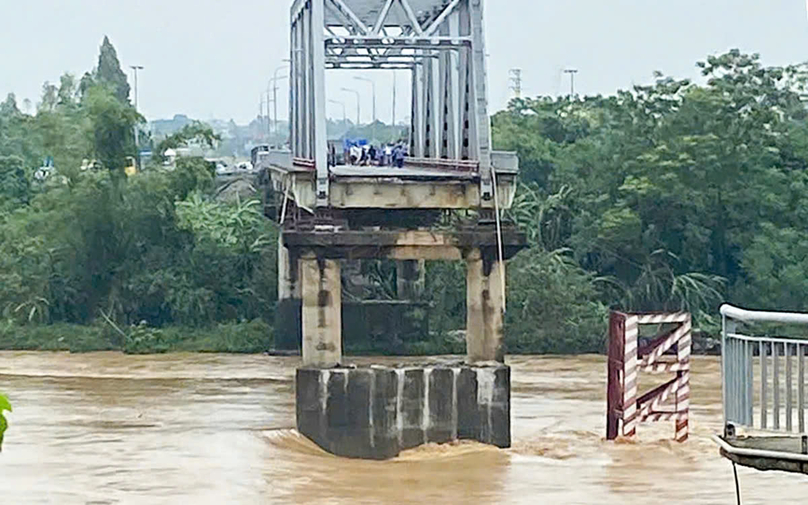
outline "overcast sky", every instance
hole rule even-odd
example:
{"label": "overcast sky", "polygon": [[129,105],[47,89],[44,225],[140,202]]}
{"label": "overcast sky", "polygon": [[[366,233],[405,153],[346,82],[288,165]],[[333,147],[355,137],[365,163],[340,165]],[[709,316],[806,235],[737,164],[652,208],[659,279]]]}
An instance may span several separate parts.
{"label": "overcast sky", "polygon": [[[273,72],[288,55],[288,21],[290,0],[0,0],[4,20],[0,35],[0,97],[11,91],[36,103],[44,80],[55,82],[65,70],[80,75],[94,66],[104,33],[110,36],[125,69],[134,64],[146,66],[139,79],[140,110],[150,119],[165,118],[180,112],[199,119],[221,118],[246,123],[258,114],[260,96]],[[486,9],[490,96],[494,110],[504,107],[509,98],[508,69],[522,67],[526,95],[567,93],[569,82],[563,68],[577,67],[576,92],[609,94],[632,85],[649,82],[655,69],[679,77],[696,77],[695,61],[733,47],[760,53],[767,64],[777,65],[808,60],[808,19],[804,0],[487,0]],[[369,98],[363,105],[363,122],[371,118],[369,85],[353,80],[351,74],[343,71],[328,77],[328,97],[347,102],[349,118],[355,116],[355,99],[339,90],[344,86],[359,88]],[[376,72],[379,119],[391,120],[391,74]],[[408,114],[406,74],[399,74],[399,120]],[[280,91],[280,117],[286,117],[286,91]],[[329,104],[329,115],[342,117],[339,105]]]}

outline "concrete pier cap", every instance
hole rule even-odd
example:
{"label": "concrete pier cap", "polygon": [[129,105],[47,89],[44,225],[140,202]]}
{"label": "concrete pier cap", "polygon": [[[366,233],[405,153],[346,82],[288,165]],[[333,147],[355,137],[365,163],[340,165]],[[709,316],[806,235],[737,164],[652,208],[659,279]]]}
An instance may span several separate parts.
{"label": "concrete pier cap", "polygon": [[328,452],[343,457],[381,460],[396,457],[401,451],[429,443],[445,443],[457,440],[472,440],[504,448],[511,446],[510,417],[510,368],[498,363],[492,366],[473,366],[460,363],[448,363],[417,366],[373,366],[365,368],[301,368],[296,371],[296,413],[298,430]]}

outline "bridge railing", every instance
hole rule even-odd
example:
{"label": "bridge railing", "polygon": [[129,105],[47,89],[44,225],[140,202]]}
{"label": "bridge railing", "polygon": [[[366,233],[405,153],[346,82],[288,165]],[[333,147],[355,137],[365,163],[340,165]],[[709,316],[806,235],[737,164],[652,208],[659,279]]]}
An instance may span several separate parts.
{"label": "bridge railing", "polygon": [[724,421],[742,427],[771,431],[794,432],[806,433],[805,414],[805,354],[808,349],[808,338],[790,338],[748,335],[742,333],[742,323],[766,323],[780,325],[808,325],[808,313],[768,312],[747,310],[725,304],[720,309],[722,317],[722,385]]}

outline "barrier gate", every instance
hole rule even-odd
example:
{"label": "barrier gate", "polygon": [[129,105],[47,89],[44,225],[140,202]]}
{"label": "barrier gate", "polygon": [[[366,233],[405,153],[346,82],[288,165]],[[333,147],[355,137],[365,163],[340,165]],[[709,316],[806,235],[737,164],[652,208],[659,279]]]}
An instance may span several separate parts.
{"label": "barrier gate", "polygon": [[[683,443],[688,437],[689,400],[690,392],[689,378],[691,346],[691,315],[687,313],[655,314],[631,314],[612,312],[610,316],[608,360],[607,421],[607,440],[613,440],[617,438],[622,423],[622,436],[631,437],[636,434],[636,426],[639,422],[652,421],[675,420],[675,440]],[[638,391],[639,372],[654,374],[670,373],[675,375],[670,380],[640,395]],[[639,332],[640,325],[665,325],[666,329],[646,342],[640,343]]]}

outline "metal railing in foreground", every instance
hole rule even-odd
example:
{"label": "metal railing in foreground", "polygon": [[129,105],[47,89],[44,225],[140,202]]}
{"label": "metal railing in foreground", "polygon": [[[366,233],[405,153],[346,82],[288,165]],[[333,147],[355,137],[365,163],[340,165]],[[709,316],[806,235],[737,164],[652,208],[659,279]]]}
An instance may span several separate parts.
{"label": "metal railing in foreground", "polygon": [[722,383],[724,422],[748,428],[773,431],[805,433],[805,354],[808,349],[808,338],[787,338],[746,335],[742,333],[740,328],[743,323],[773,323],[781,325],[808,325],[808,314],[799,313],[751,311],[725,304],[720,309],[722,317]]}

